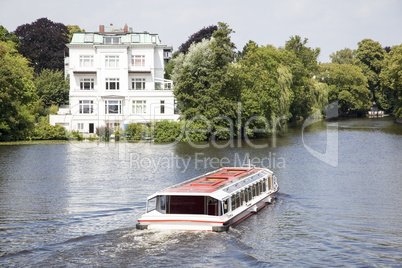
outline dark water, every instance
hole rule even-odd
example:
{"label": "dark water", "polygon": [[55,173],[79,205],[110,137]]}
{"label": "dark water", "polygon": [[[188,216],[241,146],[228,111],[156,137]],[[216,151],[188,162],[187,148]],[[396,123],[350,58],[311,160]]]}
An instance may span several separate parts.
{"label": "dark water", "polygon": [[[402,126],[394,123],[392,118],[378,119],[357,119],[334,122],[317,122],[304,129],[302,138],[301,126],[291,128],[274,138],[253,141],[249,144],[243,141],[197,144],[208,148],[195,148],[186,144],[159,145],[148,143],[82,143],[0,146],[0,266],[11,267],[81,267],[85,266],[118,267],[203,267],[296,266],[401,267],[402,261]],[[156,191],[223,165],[237,165],[248,157],[253,162],[273,169],[277,175],[280,189],[275,202],[226,233],[163,231],[139,231],[135,229],[136,220],[144,211],[146,197]],[[314,157],[307,148],[325,155],[328,142],[333,142],[336,136],[336,150],[329,150],[333,165],[329,165],[320,156]]]}

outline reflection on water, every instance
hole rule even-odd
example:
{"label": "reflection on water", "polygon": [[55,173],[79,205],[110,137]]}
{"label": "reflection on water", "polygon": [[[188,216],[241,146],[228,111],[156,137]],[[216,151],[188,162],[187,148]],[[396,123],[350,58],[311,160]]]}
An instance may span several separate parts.
{"label": "reflection on water", "polygon": [[[0,146],[0,265],[11,266],[137,266],[141,267],[204,266],[233,266],[237,267],[266,266],[398,266],[402,260],[402,194],[402,183],[400,179],[402,172],[402,126],[393,122],[391,118],[376,119],[355,119],[330,122],[320,121],[306,127],[302,136],[302,125],[288,126],[286,131],[268,139],[252,140],[252,145],[244,141],[233,141],[233,146],[224,146],[229,142],[204,143],[205,148],[195,148],[184,143],[170,144],[136,143],[101,143],[93,142],[58,144]],[[224,165],[237,165],[248,160],[254,161],[263,160],[262,164],[273,169],[279,180],[280,192],[275,202],[226,233],[135,231],[136,220],[144,211],[146,197],[156,191]],[[338,166],[329,166],[307,152],[305,146],[325,154],[327,138],[327,127],[332,124],[338,128]]]}

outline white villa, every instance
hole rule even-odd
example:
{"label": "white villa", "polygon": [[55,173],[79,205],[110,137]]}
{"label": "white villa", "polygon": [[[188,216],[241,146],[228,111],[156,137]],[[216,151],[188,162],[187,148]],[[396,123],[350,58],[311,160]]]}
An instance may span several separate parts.
{"label": "white villa", "polygon": [[165,65],[172,56],[172,48],[162,44],[157,34],[151,34],[147,32],[134,32],[126,26],[122,30],[111,26],[100,25],[98,32],[74,33],[71,43],[67,45],[69,49],[69,57],[65,59],[65,73],[69,75],[70,83],[70,105],[59,108],[58,115],[50,115],[50,123],[54,125],[58,124],[64,126],[68,131],[77,130],[85,134],[95,133],[96,128],[101,126],[118,127],[124,129],[127,124],[134,122],[145,123],[162,120],[178,120],[179,115],[175,111],[175,101],[172,89],[172,81],[163,79]]}

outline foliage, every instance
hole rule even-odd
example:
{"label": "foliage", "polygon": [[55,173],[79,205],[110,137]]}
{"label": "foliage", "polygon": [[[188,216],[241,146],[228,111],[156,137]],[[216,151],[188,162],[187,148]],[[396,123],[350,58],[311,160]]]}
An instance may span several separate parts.
{"label": "foliage", "polygon": [[17,140],[25,139],[29,136],[29,132],[33,129],[35,119],[30,110],[33,102],[35,102],[37,98],[33,81],[33,70],[28,66],[28,62],[25,58],[18,54],[15,48],[15,43],[8,41],[6,42],[0,41],[0,141]]}
{"label": "foliage", "polygon": [[338,100],[339,114],[342,115],[359,112],[363,113],[370,108],[370,92],[367,88],[367,79],[364,75],[359,67],[349,64],[328,64],[321,64],[322,71],[320,77],[322,81],[325,81],[329,88],[329,103]]}
{"label": "foliage", "polygon": [[21,44],[18,50],[23,56],[29,59],[37,74],[41,73],[43,69],[57,70],[62,71],[64,70],[64,55],[68,52],[66,45],[69,41],[68,33],[69,34],[68,28],[64,24],[53,22],[46,18],[41,18],[30,24],[25,24],[18,27],[17,28],[14,33],[19,39]]}
{"label": "foliage", "polygon": [[356,52],[355,50],[352,50],[348,48],[346,48],[331,54],[330,57],[332,61],[332,63],[341,64],[354,64],[354,60]]}
{"label": "foliage", "polygon": [[380,75],[381,85],[381,93],[379,99],[383,107],[386,102],[393,109],[396,116],[402,119],[402,43],[401,45],[392,47],[390,53],[385,56],[384,64]]}
{"label": "foliage", "polygon": [[[366,77],[368,82],[368,87],[371,92],[373,101],[377,102],[377,96],[380,90],[380,82],[379,77],[385,55],[385,51],[378,42],[376,42],[370,39],[364,39],[358,43],[358,47],[355,58],[356,60],[355,64],[360,67],[363,71],[363,73]],[[378,103],[381,109],[383,109],[380,102]]]}
{"label": "foliage", "polygon": [[211,39],[213,32],[217,30],[219,28],[215,25],[210,25],[212,26],[205,27],[201,29],[197,32],[190,36],[188,40],[184,43],[180,45],[179,50],[182,53],[186,54],[192,44],[200,42],[204,39]]}
{"label": "foliage", "polygon": [[1,25],[0,26],[0,41],[7,42],[13,42],[16,49],[18,49],[20,42],[18,38],[14,33],[10,32],[8,32],[8,30]]}
{"label": "foliage", "polygon": [[58,112],[58,105],[56,104],[52,104],[49,110],[51,115],[56,115]]}
{"label": "foliage", "polygon": [[247,55],[248,52],[256,48],[258,48],[258,44],[251,40],[249,40],[249,41],[245,46],[244,44],[243,50],[238,52],[236,55],[236,59],[239,60],[243,59],[244,56]]}
{"label": "foliage", "polygon": [[168,142],[177,141],[180,137],[182,126],[183,125],[179,122],[174,121],[162,120],[163,121],[159,121],[154,124],[154,141],[157,142]]}
{"label": "foliage", "polygon": [[69,81],[64,79],[64,76],[62,71],[55,70],[43,69],[39,76],[35,80],[36,92],[40,100],[45,103],[46,106],[61,104],[67,104],[69,99]]}
{"label": "foliage", "polygon": [[319,94],[314,94],[318,90],[325,90],[325,87],[320,86],[313,78],[318,73],[318,63],[317,59],[321,50],[318,48],[313,49],[307,46],[308,39],[306,38],[302,41],[301,37],[296,35],[286,42],[284,49],[291,53],[285,54],[286,58],[285,61],[289,67],[293,76],[292,83],[293,100],[290,106],[290,114],[292,115],[293,119],[304,118],[308,117],[314,110],[314,106],[317,106],[317,100],[310,98],[313,96],[324,96],[326,92],[322,92]]}
{"label": "foliage", "polygon": [[125,133],[130,140],[141,140],[146,134],[147,126],[144,125],[140,123],[129,123],[126,128]]}
{"label": "foliage", "polygon": [[59,125],[54,126],[49,124],[49,116],[39,117],[38,123],[35,127],[31,137],[30,138],[34,140],[63,140],[67,139],[67,136],[65,128]]}
{"label": "foliage", "polygon": [[[233,31],[224,23],[219,23],[217,31],[213,32],[211,40],[204,39],[201,42],[192,44],[187,54],[182,53],[174,59],[174,68],[172,74],[172,79],[175,84],[174,93],[178,102],[178,108],[182,111],[182,115],[181,119],[191,120],[201,115],[212,122],[211,132],[218,128],[226,128],[227,120],[213,120],[214,118],[223,117],[235,118],[236,114],[236,106],[240,96],[236,86],[232,87],[233,78],[234,72],[230,63],[234,60],[234,45],[230,39],[230,35]],[[204,135],[201,139],[197,133],[195,140],[205,140]],[[198,127],[199,122],[194,122]],[[224,125],[219,126],[223,121]]]}
{"label": "foliage", "polygon": [[113,131],[113,129],[107,126],[104,126],[96,128],[96,133],[98,136],[100,140],[105,141],[109,141],[110,139],[110,137]]}
{"label": "foliage", "polygon": [[67,25],[68,33],[69,42],[71,42],[72,38],[74,33],[80,33],[85,32],[85,30],[80,28],[78,25]]}
{"label": "foliage", "polygon": [[239,70],[240,81],[243,122],[255,116],[260,116],[269,119],[276,116],[280,116],[279,111],[284,112],[286,116],[289,109],[289,105],[291,97],[290,90],[290,86],[292,83],[292,75],[288,69],[283,65],[282,53],[272,46],[262,46],[252,50],[239,62],[241,66]]}

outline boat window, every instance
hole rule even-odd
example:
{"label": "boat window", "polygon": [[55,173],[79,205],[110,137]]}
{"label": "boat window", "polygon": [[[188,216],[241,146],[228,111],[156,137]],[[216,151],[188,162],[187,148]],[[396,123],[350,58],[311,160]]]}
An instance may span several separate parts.
{"label": "boat window", "polygon": [[235,197],[233,194],[231,197],[231,209],[232,211],[235,210]]}
{"label": "boat window", "polygon": [[208,209],[208,210],[207,214],[210,215],[214,216],[218,216],[219,213],[218,208],[219,210],[218,204],[218,200],[214,198],[210,197],[207,197]]}
{"label": "boat window", "polygon": [[163,212],[166,208],[166,196],[160,196],[160,208]]}
{"label": "boat window", "polygon": [[273,176],[269,175],[268,180],[268,189],[271,190],[272,188],[272,177]]}
{"label": "boat window", "polygon": [[249,200],[252,200],[253,196],[252,195],[252,191],[251,187],[248,187],[247,190],[248,190]]}
{"label": "boat window", "polygon": [[207,210],[206,205],[206,197],[204,196],[169,196],[169,200],[167,208],[167,213],[170,214],[206,214]]}
{"label": "boat window", "polygon": [[155,196],[154,198],[153,198],[149,200],[148,199],[147,208],[147,212],[148,212],[152,211],[156,209],[156,200],[157,200]]}
{"label": "boat window", "polygon": [[240,193],[237,193],[236,196],[236,208],[237,208],[241,205],[240,200]]}
{"label": "boat window", "polygon": [[244,199],[244,191],[243,189],[240,193],[240,206],[243,205]]}
{"label": "boat window", "polygon": [[246,204],[249,200],[249,198],[248,193],[246,188],[244,191],[243,189],[244,192],[245,200]]}
{"label": "boat window", "polygon": [[223,204],[223,212],[224,214],[228,212],[229,211],[228,204],[228,199],[227,199],[222,202]]}
{"label": "boat window", "polygon": [[266,179],[264,179],[263,182],[262,187],[262,191],[265,192],[266,192]]}

